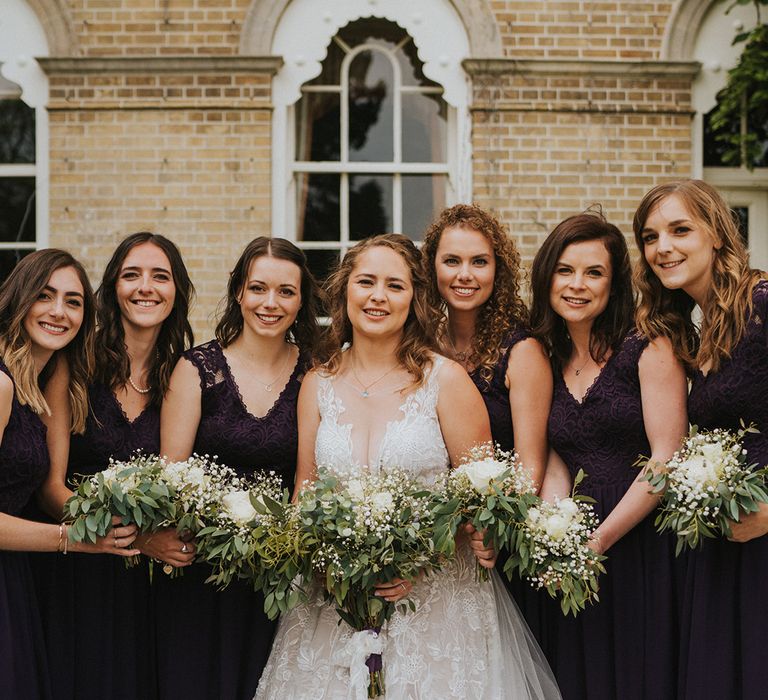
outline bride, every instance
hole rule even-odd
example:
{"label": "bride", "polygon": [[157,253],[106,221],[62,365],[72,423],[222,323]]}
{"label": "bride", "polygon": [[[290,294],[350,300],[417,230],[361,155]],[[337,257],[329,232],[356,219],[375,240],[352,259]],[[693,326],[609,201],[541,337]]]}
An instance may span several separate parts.
{"label": "bride", "polygon": [[[481,397],[464,370],[457,364],[434,353],[432,339],[436,312],[428,306],[419,250],[404,235],[388,234],[366,239],[350,250],[328,284],[331,318],[329,359],[322,367],[306,375],[299,398],[299,439],[297,485],[314,478],[317,465],[333,465],[337,471],[364,465],[371,470],[385,470],[391,466],[410,470],[429,482],[461,458],[471,446],[490,440],[489,422]],[[456,560],[439,572],[417,581],[393,580],[379,584],[376,595],[393,602],[409,597],[416,605],[415,612],[394,614],[382,631],[385,695],[392,700],[429,700],[449,698],[496,700],[547,699],[560,697],[550,669],[521,616],[495,572],[488,583],[475,582],[475,557],[486,568],[493,568],[494,552],[484,549],[479,533],[463,534]],[[354,700],[367,697],[367,672],[359,685],[352,682],[349,668],[362,663],[351,628],[342,622],[316,589],[313,598],[283,616],[255,698],[267,700]]]}

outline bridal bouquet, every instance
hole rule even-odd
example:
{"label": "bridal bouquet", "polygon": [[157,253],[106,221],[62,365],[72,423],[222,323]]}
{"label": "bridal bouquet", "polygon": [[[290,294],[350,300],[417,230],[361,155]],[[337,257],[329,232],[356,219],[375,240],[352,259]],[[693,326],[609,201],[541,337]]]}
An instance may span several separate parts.
{"label": "bridal bouquet", "polygon": [[[436,493],[434,508],[437,549],[448,556],[453,555],[455,548],[455,537],[458,527],[465,522],[471,523],[477,531],[485,531],[484,543],[498,552],[507,547],[516,522],[522,521],[528,508],[538,501],[530,474],[519,461],[516,454],[495,449],[490,445],[482,445],[471,449],[469,458],[446,475],[443,483]],[[478,580],[487,581],[489,576],[488,570],[476,563],[476,576]]]}
{"label": "bridal bouquet", "polygon": [[[335,605],[338,616],[356,631],[344,652],[344,663],[350,665],[350,687],[364,693],[366,678],[369,698],[380,697],[384,692],[381,651],[382,644],[378,634],[395,609],[395,604],[375,595],[375,585],[399,578],[412,580],[442,563],[443,559],[433,545],[433,524],[429,494],[418,481],[404,471],[392,470],[378,474],[361,471],[341,477],[329,469],[321,469],[317,480],[302,491],[299,503],[302,528],[310,549],[302,571],[305,580],[321,577],[327,600]],[[413,601],[400,606],[401,610],[414,609]]]}
{"label": "bridal bouquet", "polygon": [[739,520],[741,514],[756,512],[760,503],[768,503],[768,492],[765,481],[768,474],[768,466],[761,468],[747,464],[747,457],[741,441],[748,432],[758,432],[754,427],[744,427],[735,433],[722,429],[699,432],[694,425],[679,451],[675,453],[662,470],[655,471],[647,466],[644,477],[651,485],[653,493],[662,493],[660,511],[655,521],[658,531],[672,530],[677,536],[676,554],[680,553],[685,547],[696,548],[703,537],[713,538],[731,535],[730,522]]}
{"label": "bridal bouquet", "polygon": [[505,565],[505,574],[510,575],[515,570],[539,589],[544,587],[552,598],[559,596],[562,614],[576,613],[585,608],[586,603],[598,600],[598,576],[606,570],[601,562],[606,558],[587,546],[598,524],[597,519],[588,497],[575,494],[576,487],[585,477],[581,470],[574,481],[574,490],[570,498],[557,499],[551,503],[537,497],[538,505],[528,508],[526,516],[512,537],[511,555]]}
{"label": "bridal bouquet", "polygon": [[[138,454],[128,461],[110,461],[108,468],[93,475],[85,475],[74,486],[74,493],[64,505],[64,518],[69,523],[68,536],[74,541],[95,543],[97,538],[105,535],[113,528],[112,521],[114,516],[119,517],[122,525],[135,523],[142,532],[155,530],[175,515],[175,506],[172,501],[172,492],[160,477],[164,464],[158,457]],[[125,560],[128,566],[136,564],[138,559],[132,557]]]}

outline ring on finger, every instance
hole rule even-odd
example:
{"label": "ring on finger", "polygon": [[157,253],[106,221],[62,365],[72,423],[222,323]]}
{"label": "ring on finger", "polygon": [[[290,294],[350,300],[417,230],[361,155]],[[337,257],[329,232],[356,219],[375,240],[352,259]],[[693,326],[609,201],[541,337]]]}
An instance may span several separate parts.
{"label": "ring on finger", "polygon": [[183,543],[181,548],[181,552],[183,553],[187,553],[188,551],[187,543]]}
{"label": "ring on finger", "polygon": [[400,585],[403,589],[403,591],[407,593],[407,589],[404,583],[402,582],[401,581]]}

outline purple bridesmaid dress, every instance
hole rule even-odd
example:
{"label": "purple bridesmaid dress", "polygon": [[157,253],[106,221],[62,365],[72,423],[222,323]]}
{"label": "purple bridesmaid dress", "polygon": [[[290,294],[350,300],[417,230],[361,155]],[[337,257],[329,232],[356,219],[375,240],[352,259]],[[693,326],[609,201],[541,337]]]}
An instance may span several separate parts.
{"label": "purple bridesmaid dress", "polygon": [[[724,540],[706,540],[701,549],[691,552],[688,558],[688,570],[684,588],[680,698],[687,700],[762,700],[768,696],[768,657],[766,638],[768,634],[768,534],[745,543],[735,543]],[[768,281],[761,281],[753,290],[753,307],[744,336],[733,350],[731,358],[723,361],[718,371],[706,375],[695,372],[688,404],[690,422],[702,429],[723,428],[738,430],[741,421],[755,424],[761,433],[746,436],[745,443],[749,460],[763,466],[768,464]]]}
{"label": "purple bridesmaid dress", "polygon": [[[56,700],[126,700],[154,698],[156,682],[154,673],[153,628],[150,617],[150,588],[147,563],[143,557],[139,565],[127,569],[124,559],[116,556],[71,553],[66,556],[47,554],[33,554],[32,565],[45,633],[53,695]],[[111,390],[99,383],[89,387],[90,409],[85,432],[71,437],[67,476],[92,475],[108,467],[110,458],[126,460],[140,450],[147,455],[159,452],[159,407],[148,406],[131,422]]]}
{"label": "purple bridesmaid dress", "polygon": [[[161,698],[251,700],[269,655],[276,623],[268,620],[263,611],[263,597],[244,582],[235,582],[222,592],[204,582],[210,572],[203,564],[185,567],[183,576],[171,579],[156,571],[155,598],[160,694]],[[216,456],[218,462],[229,466],[245,477],[257,470],[272,470],[280,474],[286,487],[293,487],[298,440],[296,406],[300,383],[306,364],[300,357],[286,386],[266,415],[258,419],[248,412],[219,343],[214,340],[188,351],[184,356],[198,368],[202,390],[202,413],[194,447],[195,454]]]}
{"label": "purple bridesmaid dress", "polygon": [[[0,550],[0,696],[17,700],[36,700],[51,698],[42,628],[35,599],[27,553]],[[39,417],[27,406],[22,406],[14,395],[9,421],[4,430],[0,447],[0,512],[19,517],[34,492],[43,482],[49,469],[49,457],[45,439],[46,429]],[[0,371],[11,377],[4,363],[0,359]]]}
{"label": "purple bridesmaid dress", "polygon": [[[609,549],[606,564],[607,574],[600,577],[600,601],[575,617],[564,617],[555,601],[548,601],[546,651],[565,700],[671,700],[676,697],[677,657],[677,569],[672,538],[655,533],[652,514]],[[579,491],[596,499],[596,512],[602,520],[610,513],[639,474],[633,464],[639,455],[650,456],[650,447],[644,428],[638,368],[639,359],[649,341],[632,332],[609,359],[581,402],[571,395],[560,372],[555,373],[553,404],[549,421],[549,442],[563,460],[574,477],[580,468],[588,474]]]}

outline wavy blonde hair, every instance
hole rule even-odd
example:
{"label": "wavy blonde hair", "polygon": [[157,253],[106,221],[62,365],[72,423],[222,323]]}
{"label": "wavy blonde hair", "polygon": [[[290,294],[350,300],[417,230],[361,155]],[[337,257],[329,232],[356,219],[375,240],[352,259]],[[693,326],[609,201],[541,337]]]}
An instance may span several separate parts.
{"label": "wavy blonde hair", "polygon": [[384,247],[394,251],[403,259],[410,273],[413,290],[413,297],[410,310],[403,329],[403,335],[396,352],[397,359],[414,378],[414,386],[418,388],[425,381],[425,369],[432,363],[432,355],[436,350],[435,333],[439,319],[437,311],[428,303],[427,282],[422,269],[420,251],[409,238],[400,234],[381,234],[363,240],[348,251],[339,265],[326,282],[325,290],[331,323],[325,335],[323,352],[318,363],[326,373],[333,375],[339,371],[344,345],[353,341],[352,326],[347,313],[347,289],[349,280],[361,255],[375,247]]}
{"label": "wavy blonde hair", "polygon": [[426,232],[422,252],[425,274],[429,281],[428,291],[430,304],[441,312],[437,338],[441,345],[447,345],[448,331],[447,305],[438,292],[436,268],[436,254],[443,231],[452,227],[478,231],[490,242],[494,254],[496,265],[493,289],[489,298],[480,309],[477,317],[471,355],[467,358],[473,366],[479,367],[481,376],[488,382],[492,376],[493,370],[502,352],[505,340],[511,331],[529,326],[529,312],[520,294],[521,278],[521,261],[519,253],[505,226],[491,213],[473,204],[460,204],[443,210]]}
{"label": "wavy blonde hair", "polygon": [[[641,253],[640,259],[635,269],[635,280],[640,296],[636,321],[637,327],[650,338],[665,336],[670,337],[676,356],[690,368],[699,367],[711,361],[711,369],[717,372],[722,361],[730,357],[734,348],[743,336],[752,307],[752,289],[765,274],[749,267],[749,256],[738,228],[736,216],[716,189],[701,180],[683,179],[656,186],[644,196],[634,216],[633,227],[636,243]],[[711,285],[699,333],[690,316],[696,302],[681,289],[669,290],[664,287],[645,259],[642,233],[649,215],[665,199],[672,195],[679,196],[695,223],[702,227],[720,247],[714,250]]]}
{"label": "wavy blonde hair", "polygon": [[[23,258],[0,287],[0,354],[14,380],[17,399],[23,405],[27,405],[37,414],[51,414],[40,387],[51,375],[60,356],[66,358],[70,376],[68,391],[71,411],[71,428],[73,432],[83,433],[88,412],[88,385],[91,380],[95,363],[94,339],[95,335],[95,304],[92,289],[83,266],[66,251],[45,248]],[[32,343],[24,327],[25,318],[33,305],[45,288],[54,271],[71,266],[75,271],[83,288],[84,311],[82,324],[75,337],[66,347],[55,353],[38,377],[32,354]]]}

